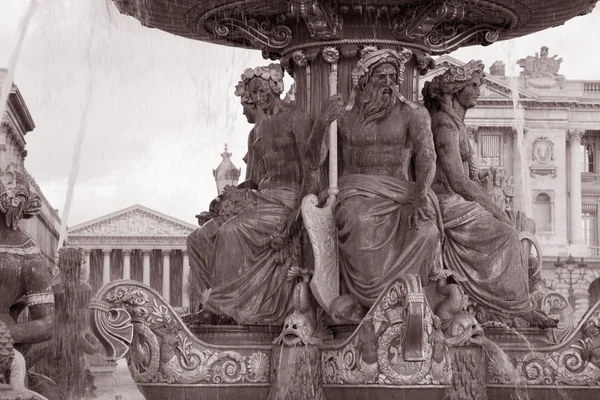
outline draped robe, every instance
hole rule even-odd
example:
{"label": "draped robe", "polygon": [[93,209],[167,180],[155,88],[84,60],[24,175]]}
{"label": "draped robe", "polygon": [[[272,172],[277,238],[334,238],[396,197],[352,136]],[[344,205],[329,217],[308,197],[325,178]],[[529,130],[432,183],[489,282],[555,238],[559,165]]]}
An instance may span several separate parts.
{"label": "draped robe", "polygon": [[336,211],[336,221],[338,228],[341,273],[344,285],[350,294],[362,305],[370,307],[391,281],[401,275],[409,273],[419,276],[423,283],[427,283],[431,271],[442,269],[441,231],[441,219],[436,196],[430,191],[428,195],[428,208],[436,215],[436,220],[418,221],[418,229],[414,226],[409,231],[409,217],[413,210],[414,183],[384,176],[354,174],[340,177],[340,189]]}

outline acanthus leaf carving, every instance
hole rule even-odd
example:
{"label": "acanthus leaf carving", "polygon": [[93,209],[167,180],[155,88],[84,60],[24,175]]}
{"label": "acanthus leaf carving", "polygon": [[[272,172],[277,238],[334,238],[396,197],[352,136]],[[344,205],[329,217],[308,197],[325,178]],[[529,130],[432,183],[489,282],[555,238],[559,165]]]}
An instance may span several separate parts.
{"label": "acanthus leaf carving", "polygon": [[392,30],[398,39],[405,39],[418,40],[431,49],[432,53],[443,53],[451,51],[466,43],[488,45],[497,41],[501,33],[511,29],[516,25],[518,18],[514,12],[506,8],[488,1],[454,0],[449,0],[442,3],[432,2],[428,4],[411,8],[395,17],[392,23]]}
{"label": "acanthus leaf carving", "polygon": [[214,18],[206,21],[205,28],[217,37],[226,38],[230,40],[239,40],[248,42],[257,49],[269,52],[281,49],[290,44],[292,37],[292,33],[291,29],[283,25],[278,25],[272,26],[271,22],[267,19],[260,21],[253,19],[249,20],[235,17],[226,17],[224,18]]}

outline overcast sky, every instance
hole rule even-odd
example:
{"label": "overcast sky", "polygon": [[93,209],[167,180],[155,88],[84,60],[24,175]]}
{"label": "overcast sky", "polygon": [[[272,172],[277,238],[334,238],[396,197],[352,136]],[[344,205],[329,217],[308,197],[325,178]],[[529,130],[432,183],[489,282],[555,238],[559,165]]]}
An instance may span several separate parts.
{"label": "overcast sky", "polygon": [[[98,0],[39,0],[24,44],[15,79],[37,127],[26,136],[28,153],[26,165],[53,206],[62,212],[66,195],[75,139],[91,81],[91,96],[80,170],[68,225],[72,226],[135,204],[139,204],[195,224],[194,215],[205,209],[217,192],[211,170],[219,164],[224,143],[228,143],[235,164],[241,168],[249,130],[237,98],[232,94],[243,68],[266,64],[259,51],[240,50],[193,41],[141,26],[136,19],[119,14],[110,1]],[[600,8],[590,14],[570,20],[567,24],[512,41],[496,43],[490,46],[462,49],[450,55],[464,61],[474,58],[483,60],[487,67],[497,60],[507,62],[507,72],[518,73],[516,59],[536,54],[544,44],[549,47],[550,56],[556,54],[564,59],[560,72],[570,79],[600,80]],[[29,2],[25,0],[0,0],[0,66],[6,66],[16,40],[16,30]]]}

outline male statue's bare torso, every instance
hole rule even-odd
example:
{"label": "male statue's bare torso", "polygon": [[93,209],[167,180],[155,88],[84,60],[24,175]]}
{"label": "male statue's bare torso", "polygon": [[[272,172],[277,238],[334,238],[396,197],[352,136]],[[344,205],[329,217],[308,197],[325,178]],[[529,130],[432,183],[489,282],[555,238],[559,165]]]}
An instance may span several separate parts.
{"label": "male statue's bare torso", "polygon": [[355,110],[343,114],[339,129],[342,166],[340,176],[355,174],[380,175],[392,177],[411,182],[410,167],[411,158],[414,152],[413,143],[409,126],[410,119],[413,118],[412,109],[403,103],[397,103],[387,116],[366,130],[355,123],[358,114]]}

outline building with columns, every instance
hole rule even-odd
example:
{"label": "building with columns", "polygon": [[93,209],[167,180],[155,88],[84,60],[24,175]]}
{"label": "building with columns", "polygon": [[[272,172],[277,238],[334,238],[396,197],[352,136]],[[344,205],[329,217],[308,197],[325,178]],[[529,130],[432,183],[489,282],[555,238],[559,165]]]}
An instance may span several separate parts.
{"label": "building with columns", "polygon": [[[482,169],[493,167],[503,168],[514,180],[514,208],[523,211],[536,221],[536,236],[542,245],[543,271],[547,282],[573,301],[577,319],[581,317],[592,301],[600,297],[600,220],[597,215],[600,202],[600,81],[569,80],[558,73],[562,59],[548,56],[548,47],[542,47],[541,52],[517,61],[523,69],[520,76],[510,77],[505,75],[505,64],[501,61],[494,63],[486,73],[477,106],[467,112],[466,121],[470,141]],[[420,87],[449,68],[463,66],[464,62],[449,56],[442,56],[436,60],[437,67],[420,79]]]}
{"label": "building with columns", "polygon": [[156,290],[177,309],[182,312],[189,310],[190,296],[188,291],[189,271],[189,260],[186,249],[186,237],[197,227],[193,225],[139,205],[135,205],[78,225],[68,229],[67,240],[69,245],[79,247],[85,250],[87,255],[86,273],[93,292],[112,280],[131,279],[142,282]]}

